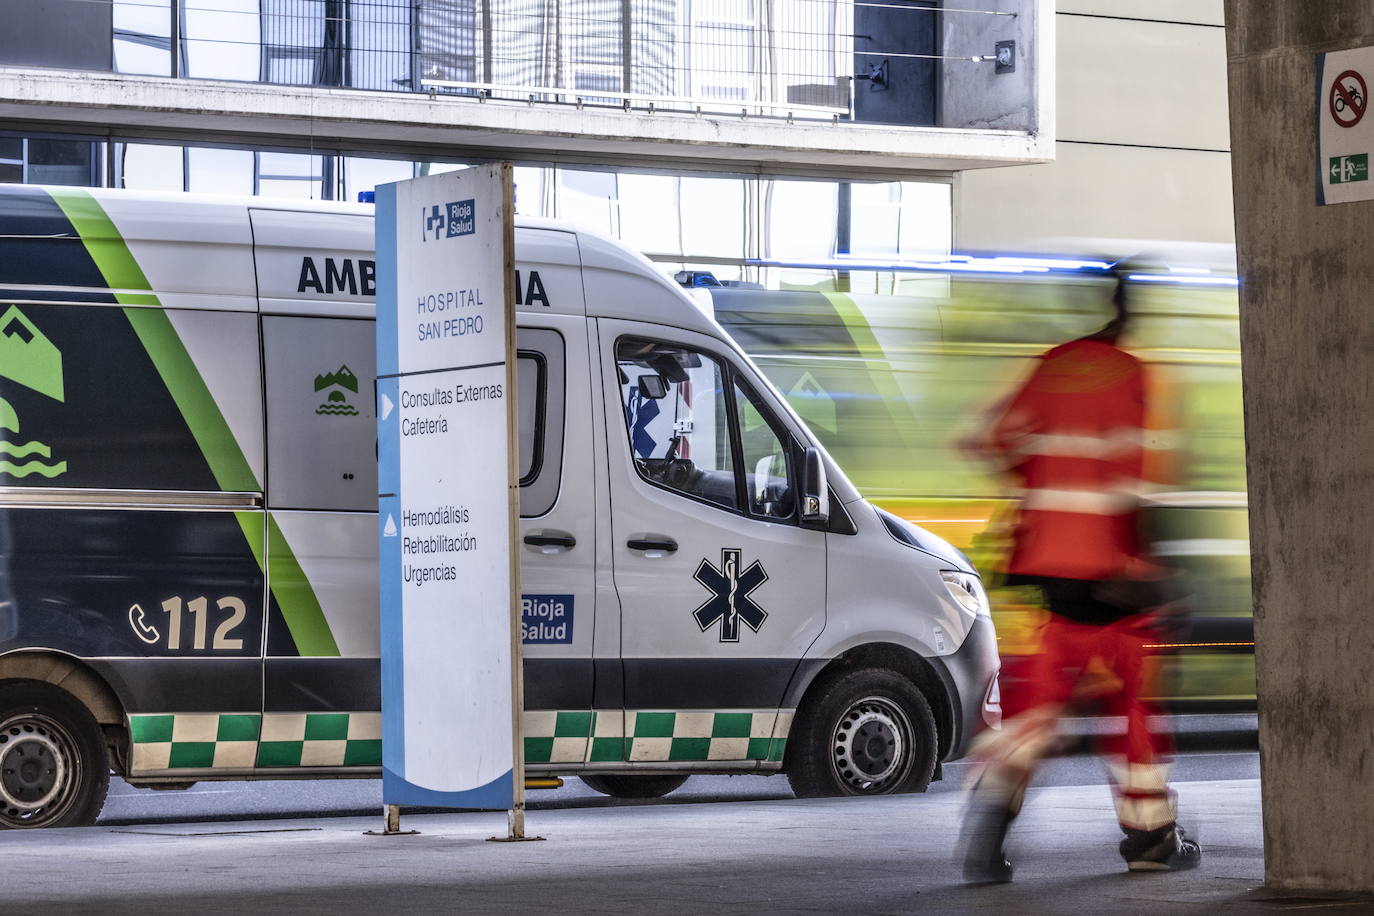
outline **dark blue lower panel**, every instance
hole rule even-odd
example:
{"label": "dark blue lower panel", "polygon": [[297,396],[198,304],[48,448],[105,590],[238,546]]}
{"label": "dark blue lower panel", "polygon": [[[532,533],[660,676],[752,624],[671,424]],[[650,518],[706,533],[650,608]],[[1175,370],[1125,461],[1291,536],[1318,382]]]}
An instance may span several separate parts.
{"label": "dark blue lower panel", "polygon": [[130,714],[179,712],[230,713],[258,713],[261,708],[261,662],[257,659],[92,659],[87,662],[94,671],[108,682]]}
{"label": "dark blue lower panel", "polygon": [[[765,709],[783,706],[788,685],[801,668],[813,675],[827,660],[767,659],[657,659],[626,659],[622,666],[620,659],[525,659],[525,708],[563,710],[627,708],[677,710]],[[363,711],[380,709],[380,665],[378,659],[318,658],[268,658],[265,671],[265,712],[334,711]]]}
{"label": "dark blue lower panel", "polygon": [[0,622],[0,653],[17,649],[46,648],[82,657],[261,659],[264,578],[235,513],[182,511],[0,508],[0,599],[13,602],[13,619]]}

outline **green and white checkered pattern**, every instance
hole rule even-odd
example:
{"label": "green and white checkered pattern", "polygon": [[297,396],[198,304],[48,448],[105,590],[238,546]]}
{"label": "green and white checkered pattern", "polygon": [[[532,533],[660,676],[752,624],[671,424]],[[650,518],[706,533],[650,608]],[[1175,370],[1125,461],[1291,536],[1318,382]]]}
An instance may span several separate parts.
{"label": "green and white checkered pattern", "polygon": [[[259,769],[298,768],[380,767],[381,763],[381,715],[375,711],[344,713],[271,713],[265,714],[189,713],[143,714],[129,716],[132,756],[133,775],[186,770],[208,770],[244,773]],[[782,761],[794,710],[682,711],[526,711],[523,719],[526,762],[532,764],[567,764],[574,767],[601,762]]]}
{"label": "green and white checkered pattern", "polygon": [[525,761],[532,764],[557,763],[577,764],[628,760],[636,762],[761,760],[781,762],[794,711],[643,711],[578,712],[558,711],[526,711],[524,718]]}
{"label": "green and white checkered pattern", "polygon": [[135,774],[171,770],[212,770],[241,771],[261,768],[381,766],[381,727],[380,712],[347,713],[290,713],[246,714],[184,713],[129,716],[132,753],[131,768]]}

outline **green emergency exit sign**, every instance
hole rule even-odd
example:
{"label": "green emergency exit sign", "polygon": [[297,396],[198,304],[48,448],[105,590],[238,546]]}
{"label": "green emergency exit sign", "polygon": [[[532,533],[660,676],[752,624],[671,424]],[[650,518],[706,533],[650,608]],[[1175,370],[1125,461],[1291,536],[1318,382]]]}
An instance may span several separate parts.
{"label": "green emergency exit sign", "polygon": [[1329,166],[1330,184],[1337,184],[1364,181],[1369,179],[1368,154],[1358,154],[1354,155],[1331,157]]}

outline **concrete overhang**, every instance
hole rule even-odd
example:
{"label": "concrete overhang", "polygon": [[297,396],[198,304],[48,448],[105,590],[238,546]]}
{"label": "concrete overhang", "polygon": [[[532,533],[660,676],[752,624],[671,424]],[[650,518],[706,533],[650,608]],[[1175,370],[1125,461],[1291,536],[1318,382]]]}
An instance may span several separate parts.
{"label": "concrete overhang", "polygon": [[811,121],[686,114],[478,100],[473,98],[190,79],[174,79],[79,71],[0,68],[0,118],[6,128],[77,132],[105,137],[339,150],[442,161],[501,158],[618,166],[823,175],[848,178],[883,177],[1046,162],[1053,158],[1053,132],[903,127],[835,121]]}

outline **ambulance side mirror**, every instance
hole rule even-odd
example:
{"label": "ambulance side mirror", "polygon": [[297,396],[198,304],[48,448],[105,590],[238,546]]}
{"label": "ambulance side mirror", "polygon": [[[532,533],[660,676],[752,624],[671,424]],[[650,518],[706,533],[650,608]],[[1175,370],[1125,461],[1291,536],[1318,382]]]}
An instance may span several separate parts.
{"label": "ambulance side mirror", "polygon": [[824,463],[818,449],[814,447],[807,447],[803,463],[801,513],[802,521],[815,525],[827,525],[829,520],[828,487]]}

